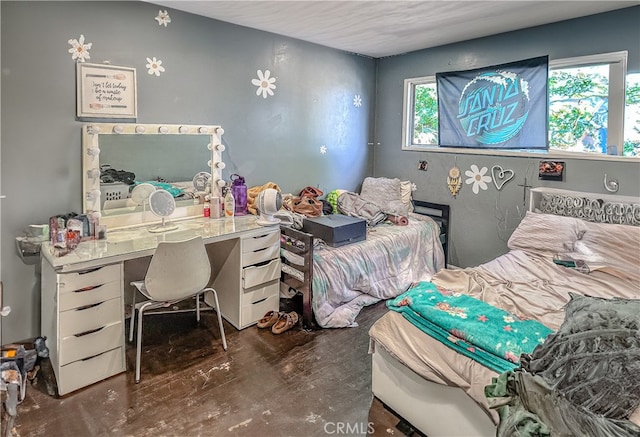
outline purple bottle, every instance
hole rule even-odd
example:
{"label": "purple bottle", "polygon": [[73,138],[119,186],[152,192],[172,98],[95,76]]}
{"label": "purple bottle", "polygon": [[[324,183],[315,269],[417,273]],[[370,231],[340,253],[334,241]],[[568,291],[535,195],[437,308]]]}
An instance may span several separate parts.
{"label": "purple bottle", "polygon": [[232,174],[230,178],[232,182],[231,190],[235,200],[235,212],[234,210],[236,216],[246,215],[248,211],[247,210],[247,188],[244,177],[237,174]]}

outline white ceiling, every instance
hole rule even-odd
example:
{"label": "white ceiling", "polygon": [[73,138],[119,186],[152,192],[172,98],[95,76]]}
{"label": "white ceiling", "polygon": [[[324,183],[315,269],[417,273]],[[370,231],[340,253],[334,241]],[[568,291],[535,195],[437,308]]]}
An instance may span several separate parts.
{"label": "white ceiling", "polygon": [[432,0],[426,1],[376,0],[345,0],[339,1],[317,0],[298,1],[286,0],[273,1],[269,0],[252,1],[248,0],[224,1],[205,0],[195,1],[180,0],[166,1],[150,1],[158,5],[188,12],[252,28],[275,33],[325,46],[376,58],[394,55],[490,35],[637,5],[640,1],[556,1],[552,0],[538,1],[504,0],[498,1]]}

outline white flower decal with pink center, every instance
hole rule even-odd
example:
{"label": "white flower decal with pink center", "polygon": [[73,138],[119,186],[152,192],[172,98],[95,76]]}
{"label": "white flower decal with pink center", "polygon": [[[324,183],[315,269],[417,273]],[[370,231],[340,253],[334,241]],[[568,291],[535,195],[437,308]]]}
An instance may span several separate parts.
{"label": "white flower decal with pink center", "polygon": [[159,12],[155,19],[158,23],[158,25],[167,27],[168,23],[169,23],[171,22],[171,18],[166,10],[165,11],[159,10]]}
{"label": "white flower decal with pink center", "polygon": [[84,35],[80,35],[80,39],[69,39],[68,42],[72,47],[67,51],[72,54],[72,59],[78,62],[83,62],[87,59],[90,59],[89,51],[92,47],[92,43],[85,43],[85,39]]}
{"label": "white flower decal with pink center", "polygon": [[465,180],[465,184],[473,184],[472,188],[473,194],[479,194],[479,189],[486,190],[488,189],[487,183],[491,182],[492,178],[484,174],[487,173],[488,169],[487,167],[483,167],[482,169],[478,169],[477,165],[472,164],[470,170],[466,170],[465,175],[469,178]]}
{"label": "white flower decal with pink center", "polygon": [[270,71],[265,69],[264,74],[261,70],[257,70],[258,79],[252,79],[252,84],[258,87],[256,93],[258,96],[262,93],[262,97],[266,99],[268,95],[274,96],[273,90],[277,87],[274,83],[277,79],[274,77],[270,77]]}
{"label": "white flower decal with pink center", "polygon": [[154,57],[152,58],[146,58],[147,62],[146,67],[148,70],[148,74],[151,75],[155,74],[156,76],[160,76],[160,72],[161,73],[165,71],[165,69],[162,65],[162,61],[157,59]]}

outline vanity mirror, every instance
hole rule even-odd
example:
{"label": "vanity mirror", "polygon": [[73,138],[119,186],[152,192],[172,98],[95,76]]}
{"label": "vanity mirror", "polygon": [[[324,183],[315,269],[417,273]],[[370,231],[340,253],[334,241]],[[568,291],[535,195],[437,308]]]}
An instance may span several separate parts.
{"label": "vanity mirror", "polygon": [[[222,158],[223,147],[221,137],[224,132],[220,126],[202,125],[138,124],[92,123],[83,125],[82,137],[83,149],[83,213],[97,211],[101,212],[101,223],[113,228],[156,222],[158,218],[149,209],[148,201],[149,185],[169,191],[176,201],[176,209],[171,218],[177,218],[203,215],[202,199],[207,185],[219,194],[224,165]],[[133,195],[134,187],[140,187]]]}

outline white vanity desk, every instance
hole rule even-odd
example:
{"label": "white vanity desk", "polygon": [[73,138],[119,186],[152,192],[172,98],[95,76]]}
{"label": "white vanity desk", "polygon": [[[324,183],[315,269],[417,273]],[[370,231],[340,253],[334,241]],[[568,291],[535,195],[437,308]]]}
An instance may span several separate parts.
{"label": "white vanity desk", "polygon": [[[48,340],[51,362],[56,375],[59,394],[63,395],[113,375],[125,371],[125,298],[133,288],[129,286],[129,281],[142,279],[151,256],[160,241],[178,241],[200,236],[204,239],[212,266],[211,284],[218,292],[221,313],[226,320],[238,329],[252,325],[269,310],[279,310],[280,259],[279,255],[280,237],[279,227],[263,227],[257,224],[255,215],[226,219],[191,218],[177,221],[178,229],[162,233],[150,233],[147,229],[154,224],[108,231],[107,239],[82,242],[73,252],[63,256],[53,256],[49,242],[42,245],[41,331]],[[212,304],[209,300],[205,294],[205,302]]]}

